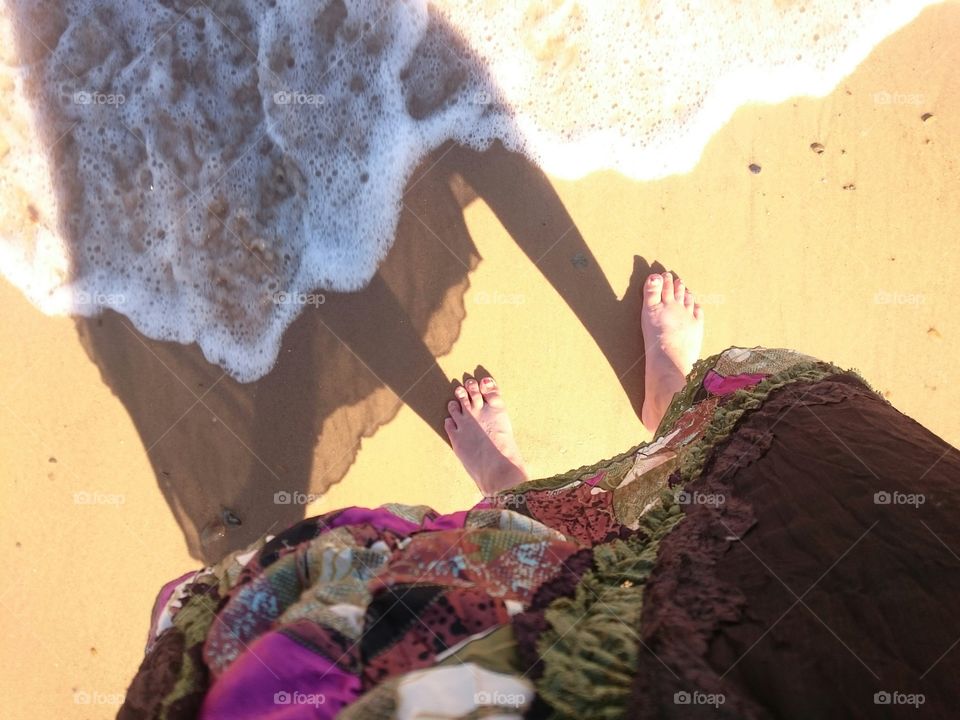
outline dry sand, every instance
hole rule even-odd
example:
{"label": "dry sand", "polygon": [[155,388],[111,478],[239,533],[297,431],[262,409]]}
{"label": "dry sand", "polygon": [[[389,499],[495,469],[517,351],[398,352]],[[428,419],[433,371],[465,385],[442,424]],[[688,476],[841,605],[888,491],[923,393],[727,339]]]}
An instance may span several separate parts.
{"label": "dry sand", "polygon": [[[42,316],[9,286],[0,286],[5,318],[0,333],[5,382],[0,385],[0,473],[3,477],[0,543],[12,561],[0,594],[4,717],[111,717],[141,657],[151,603],[160,583],[280,524],[348,504],[423,503],[447,511],[470,505],[478,496],[439,433],[449,380],[481,364],[497,376],[511,405],[518,439],[534,473],[545,475],[612,455],[648,437],[635,412],[642,369],[630,284],[656,262],[680,273],[707,306],[706,354],[732,344],[788,346],[859,369],[895,406],[955,445],[960,441],[960,390],[950,379],[960,347],[958,271],[960,267],[960,88],[954,68],[960,65],[960,4],[934,7],[882,45],[830,97],[743,108],[711,142],[694,172],[653,183],[635,183],[611,173],[572,182],[550,181],[519,159],[494,151],[483,157],[446,148],[434,155],[410,183],[396,247],[370,290],[353,297],[331,297],[290,331],[277,370],[259,383],[241,387],[201,361],[195,349],[148,341],[117,315],[86,323]],[[274,492],[323,493],[308,506],[273,503]],[[243,523],[217,526],[225,507]]]}

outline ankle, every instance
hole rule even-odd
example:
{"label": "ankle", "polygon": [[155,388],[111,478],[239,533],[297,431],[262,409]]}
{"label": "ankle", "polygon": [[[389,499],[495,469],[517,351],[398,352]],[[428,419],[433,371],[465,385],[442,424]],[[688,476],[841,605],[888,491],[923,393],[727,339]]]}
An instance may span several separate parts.
{"label": "ankle", "polygon": [[661,384],[654,386],[652,390],[645,396],[641,414],[641,419],[644,425],[653,432],[659,426],[678,390],[668,389]]}

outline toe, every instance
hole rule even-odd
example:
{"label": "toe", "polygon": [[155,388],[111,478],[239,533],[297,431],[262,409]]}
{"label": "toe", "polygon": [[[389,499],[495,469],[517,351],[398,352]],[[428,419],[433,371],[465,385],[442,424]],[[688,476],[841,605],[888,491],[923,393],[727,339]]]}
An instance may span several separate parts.
{"label": "toe", "polygon": [[674,278],[671,272],[663,273],[662,294],[662,302],[670,302],[674,300]]}
{"label": "toe", "polygon": [[448,435],[449,436],[453,436],[457,432],[458,428],[456,423],[451,417],[447,417],[444,422],[444,428]]}
{"label": "toe", "polygon": [[699,303],[695,303],[693,313],[695,318],[699,320],[703,318],[704,312],[702,307]]}
{"label": "toe", "polygon": [[682,280],[678,278],[674,284],[674,299],[679,302],[683,302],[686,293],[686,289],[685,285]]}
{"label": "toe", "polygon": [[482,407],[483,403],[483,399],[480,391],[478,382],[473,378],[468,378],[464,384],[469,395],[470,400],[474,409],[478,409]]}
{"label": "toe", "polygon": [[480,385],[481,392],[483,396],[484,401],[494,407],[502,407],[503,403],[498,386],[493,378],[488,376],[482,379]]}
{"label": "toe", "polygon": [[688,290],[685,291],[684,302],[685,307],[689,308],[694,305],[694,294]]}
{"label": "toe", "polygon": [[450,401],[448,404],[448,411],[452,419],[456,421],[461,414],[461,406],[459,402],[455,401]]}
{"label": "toe", "polygon": [[470,410],[472,406],[467,390],[461,384],[454,389],[454,394],[458,401],[463,412],[466,412]]}
{"label": "toe", "polygon": [[644,302],[646,306],[651,307],[661,303],[662,287],[663,277],[659,274],[653,274],[648,277],[644,287]]}

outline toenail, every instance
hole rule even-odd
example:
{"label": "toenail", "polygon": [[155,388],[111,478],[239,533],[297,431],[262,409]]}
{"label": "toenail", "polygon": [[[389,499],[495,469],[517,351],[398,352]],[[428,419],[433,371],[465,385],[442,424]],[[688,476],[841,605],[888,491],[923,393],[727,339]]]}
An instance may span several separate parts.
{"label": "toenail", "polygon": [[463,387],[459,387],[454,391],[456,396],[461,397],[465,396],[466,395],[466,391]]}
{"label": "toenail", "polygon": [[483,379],[483,384],[488,387],[493,387],[495,383],[494,382],[492,378],[488,377]]}

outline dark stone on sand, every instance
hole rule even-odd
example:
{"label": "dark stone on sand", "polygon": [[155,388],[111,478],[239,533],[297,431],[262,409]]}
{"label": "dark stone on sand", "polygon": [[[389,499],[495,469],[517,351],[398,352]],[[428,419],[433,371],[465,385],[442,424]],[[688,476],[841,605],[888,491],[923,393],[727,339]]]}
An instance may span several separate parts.
{"label": "dark stone on sand", "polygon": [[921,117],[922,121],[926,122],[934,117],[933,113],[924,113]]}
{"label": "dark stone on sand", "polygon": [[822,154],[825,150],[824,145],[818,142],[815,142],[810,145],[811,150],[818,154]]}
{"label": "dark stone on sand", "polygon": [[748,168],[752,174],[758,174],[760,173],[762,169],[760,165],[753,163],[748,166]]}

